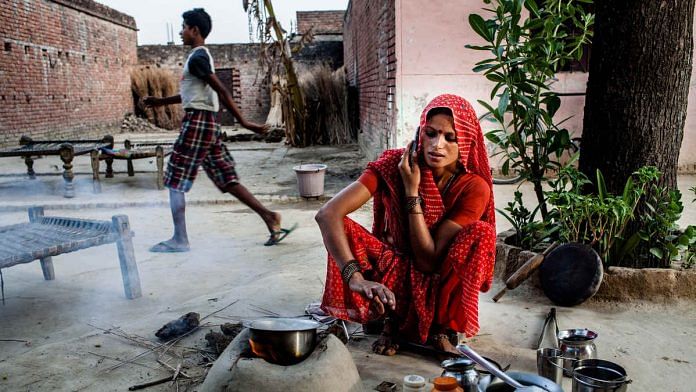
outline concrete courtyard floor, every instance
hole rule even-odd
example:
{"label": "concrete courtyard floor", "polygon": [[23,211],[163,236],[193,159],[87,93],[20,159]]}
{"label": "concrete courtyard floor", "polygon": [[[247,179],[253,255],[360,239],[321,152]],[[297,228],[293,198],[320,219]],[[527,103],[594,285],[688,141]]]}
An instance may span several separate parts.
{"label": "concrete courtyard floor", "polygon": [[[191,252],[182,254],[158,254],[147,252],[149,246],[172,235],[167,192],[155,189],[154,161],[136,161],[136,177],[125,176],[125,162],[115,162],[116,178],[102,180],[102,193],[93,195],[88,157],[76,157],[76,198],[62,198],[57,156],[37,160],[35,168],[38,173],[55,173],[32,180],[22,177],[25,168],[21,159],[0,159],[0,226],[27,221],[26,207],[44,204],[47,215],[108,219],[115,214],[127,214],[135,236],[133,240],[143,292],[142,299],[125,300],[115,246],[107,245],[54,257],[56,280],[44,282],[38,262],[3,269],[6,303],[0,306],[0,391],[124,391],[131,386],[171,375],[150,353],[112,370],[121,361],[147,351],[132,342],[101,332],[114,327],[157,343],[154,332],[165,323],[193,310],[204,316],[235,303],[205,320],[206,326],[182,341],[186,346],[205,348],[204,333],[227,321],[263,317],[268,310],[288,317],[302,314],[307,303],[320,301],[325,277],[326,252],[313,216],[324,200],[306,201],[298,197],[292,165],[319,161],[329,165],[325,192],[329,197],[358,176],[365,162],[354,146],[295,149],[279,144],[249,142],[230,145],[242,182],[267,205],[282,213],[285,226],[296,222],[300,227],[278,246],[263,247],[268,234],[260,219],[246,207],[218,192],[202,172],[188,198],[187,220],[192,246]],[[622,364],[633,381],[630,391],[695,391],[693,376],[696,372],[696,304],[692,302],[648,303],[614,303],[590,301],[578,307],[557,309],[560,328],[586,327],[598,332],[598,357]],[[492,291],[480,296],[480,334],[469,341],[472,348],[514,370],[535,372],[535,343],[551,302],[524,290],[510,292],[497,304],[490,300],[502,283],[497,281]],[[373,336],[348,343],[367,392],[383,381],[399,383],[405,374],[419,374],[431,379],[442,372],[436,359],[406,352],[393,358],[374,355],[369,351]],[[511,200],[515,186],[495,186],[497,206],[501,207]],[[367,205],[354,213],[352,217],[369,228],[372,212]],[[696,184],[694,176],[679,177],[682,192]],[[696,222],[693,204],[688,203],[682,222]],[[131,137],[173,139],[173,134],[159,135],[118,135],[120,139]],[[176,386],[168,383],[146,389],[153,391],[176,390]],[[499,216],[498,231],[510,227]],[[564,379],[564,390],[571,390],[570,379]],[[3,338],[30,341],[28,345]]]}

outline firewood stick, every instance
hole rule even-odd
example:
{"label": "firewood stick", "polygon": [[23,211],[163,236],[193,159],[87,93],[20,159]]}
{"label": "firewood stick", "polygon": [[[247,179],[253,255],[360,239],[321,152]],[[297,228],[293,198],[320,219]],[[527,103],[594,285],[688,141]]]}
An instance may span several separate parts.
{"label": "firewood stick", "polygon": [[172,377],[172,381],[173,383],[176,382],[177,379],[180,374],[181,370],[181,363],[179,363],[176,368]]}
{"label": "firewood stick", "polygon": [[[176,369],[162,360],[158,359],[157,358],[157,362],[163,366],[175,372],[176,374],[177,369]],[[179,368],[179,372],[178,372],[181,377],[188,378],[193,378],[187,374]]]}
{"label": "firewood stick", "polygon": [[147,383],[139,384],[129,387],[128,390],[131,391],[143,389],[153,386],[159,385],[167,382],[172,381],[172,376],[169,376],[164,378],[152,381]]}
{"label": "firewood stick", "polygon": [[89,354],[94,355],[101,358],[110,360],[118,362],[123,364],[127,364],[126,363],[140,366],[153,370],[159,370],[159,368],[154,367],[144,364],[139,363],[134,361],[127,362],[123,360],[113,357],[108,356],[101,354],[96,353],[89,351],[86,352]]}
{"label": "firewood stick", "polygon": [[209,317],[210,317],[228,308],[237,303],[240,300],[236,300],[234,301],[222,308],[218,310],[207,315],[200,319],[200,321],[202,321]]}
{"label": "firewood stick", "polygon": [[18,342],[23,343],[27,346],[30,346],[32,341],[20,339],[0,339],[0,342]]}

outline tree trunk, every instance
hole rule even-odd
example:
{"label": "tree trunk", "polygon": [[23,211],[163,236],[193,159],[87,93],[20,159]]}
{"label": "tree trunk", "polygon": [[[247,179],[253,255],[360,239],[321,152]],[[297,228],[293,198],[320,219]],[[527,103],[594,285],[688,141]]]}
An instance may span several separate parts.
{"label": "tree trunk", "polygon": [[663,173],[662,184],[676,188],[676,172],[686,116],[692,61],[694,0],[614,0],[595,2],[596,18],[585,109],[580,161],[580,169],[593,180],[596,169],[600,169],[605,178],[608,191],[619,195],[630,174],[646,164],[656,166]]}

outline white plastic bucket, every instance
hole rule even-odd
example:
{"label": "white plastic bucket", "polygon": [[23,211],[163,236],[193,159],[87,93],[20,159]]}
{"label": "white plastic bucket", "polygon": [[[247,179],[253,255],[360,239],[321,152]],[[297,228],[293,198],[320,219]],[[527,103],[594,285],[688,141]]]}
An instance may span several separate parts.
{"label": "white plastic bucket", "polygon": [[306,198],[323,196],[324,192],[324,179],[327,166],[323,164],[303,164],[298,166],[293,167],[297,177],[299,192],[300,196]]}

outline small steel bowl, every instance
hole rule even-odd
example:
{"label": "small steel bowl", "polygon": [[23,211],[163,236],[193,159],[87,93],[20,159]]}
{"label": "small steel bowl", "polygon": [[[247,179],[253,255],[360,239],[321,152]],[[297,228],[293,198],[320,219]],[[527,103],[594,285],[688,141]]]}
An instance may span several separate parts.
{"label": "small steel bowl", "polygon": [[284,366],[292,365],[300,362],[307,358],[313,351],[317,342],[317,328],[321,325],[315,321],[287,318],[266,318],[256,320],[249,323],[249,340],[253,353],[271,363]]}

